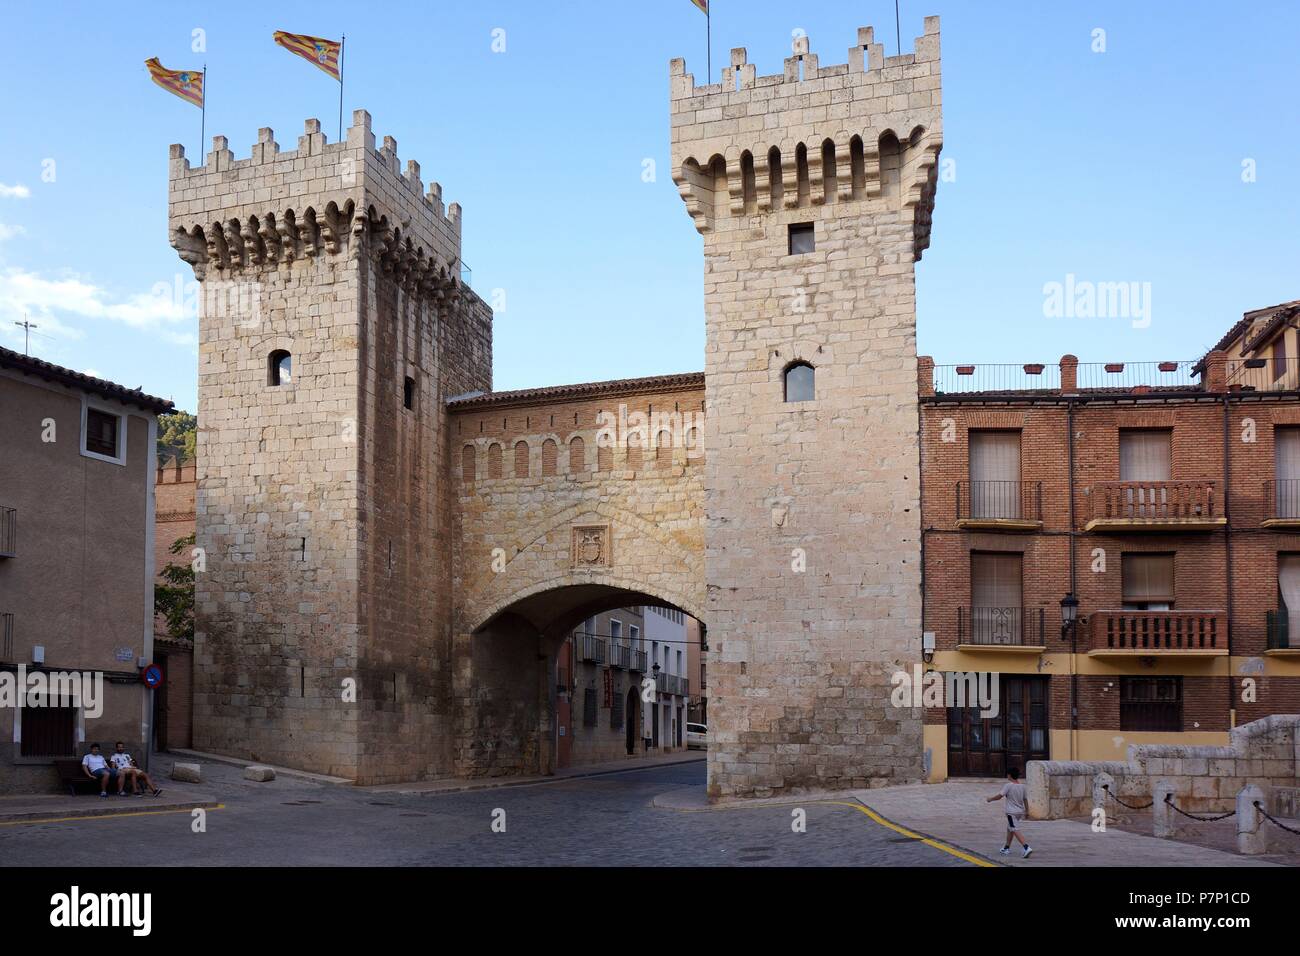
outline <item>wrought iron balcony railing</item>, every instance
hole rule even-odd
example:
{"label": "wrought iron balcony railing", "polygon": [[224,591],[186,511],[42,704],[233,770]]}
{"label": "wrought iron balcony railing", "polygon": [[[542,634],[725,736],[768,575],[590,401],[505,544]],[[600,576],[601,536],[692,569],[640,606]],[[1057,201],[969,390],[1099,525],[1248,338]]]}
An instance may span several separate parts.
{"label": "wrought iron balcony railing", "polygon": [[957,481],[956,490],[956,518],[959,526],[993,527],[1011,525],[1036,525],[1042,523],[1042,493],[1041,482],[1008,481],[984,481]]}
{"label": "wrought iron balcony railing", "polygon": [[639,673],[644,673],[647,669],[648,660],[646,651],[633,648],[631,652],[631,659],[628,670]]}
{"label": "wrought iron balcony railing", "polygon": [[1267,649],[1272,650],[1295,650],[1300,649],[1300,644],[1292,644],[1289,632],[1289,624],[1288,613],[1286,609],[1266,611]]}
{"label": "wrought iron balcony railing", "polygon": [[1192,611],[1135,610],[1095,611],[1088,616],[1091,630],[1090,653],[1100,655],[1109,654],[1142,656],[1176,653],[1227,655],[1227,620],[1225,612],[1216,610]]}
{"label": "wrought iron balcony railing", "polygon": [[1300,524],[1300,480],[1293,479],[1268,480],[1264,484],[1264,497],[1266,512],[1265,525],[1279,525]]}
{"label": "wrought iron balcony railing", "polygon": [[611,667],[618,669],[630,669],[631,661],[631,648],[628,646],[617,641],[612,641],[609,647],[609,663]]}
{"label": "wrought iron balcony railing", "polygon": [[1045,608],[1005,607],[958,607],[958,644],[996,647],[1044,647]]}
{"label": "wrought iron balcony railing", "polygon": [[581,637],[581,660],[585,662],[601,664],[605,663],[606,657],[606,642],[592,634],[583,633]]}

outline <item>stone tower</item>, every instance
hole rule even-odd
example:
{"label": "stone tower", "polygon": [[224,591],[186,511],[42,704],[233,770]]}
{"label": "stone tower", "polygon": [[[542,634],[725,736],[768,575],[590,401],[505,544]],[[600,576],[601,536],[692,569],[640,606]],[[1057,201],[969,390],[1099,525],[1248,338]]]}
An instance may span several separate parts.
{"label": "stone tower", "polygon": [[309,120],[294,152],[280,152],[270,129],[262,129],[249,159],[235,161],[224,137],[215,137],[204,167],[191,168],[180,145],[171,149],[168,227],[171,242],[201,282],[197,536],[207,567],[196,576],[195,747],[379,783],[451,771],[453,737],[446,397],[491,386],[491,312],[461,278],[461,210],[455,203],[445,210],[437,183],[424,193],[417,162],[402,170],[391,137],[377,150],[366,111],[356,111],[344,142],[328,144],[317,120]]}
{"label": "stone tower", "polygon": [[[706,571],[709,599],[709,789],[713,797],[765,795],[807,788],[862,786],[922,778],[921,712],[890,706],[890,676],[918,659],[921,642],[920,516],[914,264],[927,245],[942,136],[938,18],[928,18],[914,53],[886,58],[869,27],[861,30],[844,66],[822,67],[805,37],[796,39],[782,75],[758,77],[743,48],[734,50],[720,84],[697,87],[680,59],[671,64],[673,178],[704,241],[706,324]],[[787,372],[802,365],[812,366],[812,400],[786,402]],[[809,373],[798,367],[788,384],[792,398],[802,397]]]}

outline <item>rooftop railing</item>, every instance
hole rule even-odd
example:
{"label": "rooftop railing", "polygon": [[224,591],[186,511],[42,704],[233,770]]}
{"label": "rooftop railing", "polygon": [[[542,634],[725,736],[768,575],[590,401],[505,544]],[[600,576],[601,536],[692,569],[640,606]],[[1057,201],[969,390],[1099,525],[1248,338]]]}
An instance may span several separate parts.
{"label": "rooftop railing", "polygon": [[1145,390],[1196,390],[1202,388],[1200,375],[1193,372],[1198,362],[1187,360],[1173,361],[1112,362],[1080,363],[1064,371],[1057,363],[977,363],[957,365],[934,365],[933,370],[934,395],[1034,391],[1063,392],[1067,393],[1114,390],[1140,391]]}

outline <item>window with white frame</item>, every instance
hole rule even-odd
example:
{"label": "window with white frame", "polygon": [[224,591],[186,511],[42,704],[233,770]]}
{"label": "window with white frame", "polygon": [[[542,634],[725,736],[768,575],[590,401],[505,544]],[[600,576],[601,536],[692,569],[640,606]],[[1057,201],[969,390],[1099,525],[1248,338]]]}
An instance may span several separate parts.
{"label": "window with white frame", "polygon": [[124,464],[127,432],[127,417],[125,413],[87,403],[83,405],[81,451],[85,456],[120,464]]}

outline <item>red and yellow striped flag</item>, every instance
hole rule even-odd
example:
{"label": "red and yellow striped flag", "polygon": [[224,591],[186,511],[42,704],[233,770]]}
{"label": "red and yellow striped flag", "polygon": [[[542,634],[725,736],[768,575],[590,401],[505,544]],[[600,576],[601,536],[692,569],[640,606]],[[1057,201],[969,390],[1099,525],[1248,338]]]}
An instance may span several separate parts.
{"label": "red and yellow striped flag", "polygon": [[691,0],[692,3],[703,12],[707,14],[709,13],[709,0]]}
{"label": "red and yellow striped flag", "polygon": [[273,36],[274,42],[293,53],[304,58],[335,79],[340,79],[340,42],[312,36],[294,34],[276,30]]}
{"label": "red and yellow striped flag", "polygon": [[161,65],[157,57],[144,61],[153,82],[163,88],[201,108],[204,104],[204,74],[200,71],[186,71],[168,70]]}

